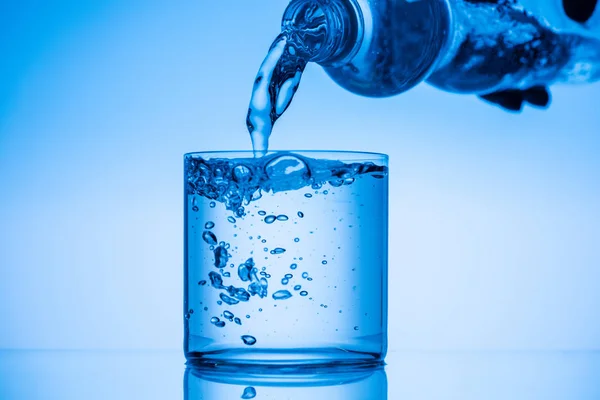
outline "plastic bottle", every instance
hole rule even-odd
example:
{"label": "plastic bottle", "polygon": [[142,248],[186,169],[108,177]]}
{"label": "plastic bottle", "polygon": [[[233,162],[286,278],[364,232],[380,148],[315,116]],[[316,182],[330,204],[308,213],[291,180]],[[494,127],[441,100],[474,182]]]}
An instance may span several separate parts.
{"label": "plastic bottle", "polygon": [[482,95],[510,90],[522,91],[544,87],[557,82],[574,83],[591,82],[600,79],[600,5],[595,7],[596,0],[523,0],[519,2],[512,0],[292,0],[283,15],[282,29],[291,33],[299,48],[304,49],[306,60],[319,63],[336,83],[354,93],[366,96],[383,97],[399,94],[425,81],[445,91]]}

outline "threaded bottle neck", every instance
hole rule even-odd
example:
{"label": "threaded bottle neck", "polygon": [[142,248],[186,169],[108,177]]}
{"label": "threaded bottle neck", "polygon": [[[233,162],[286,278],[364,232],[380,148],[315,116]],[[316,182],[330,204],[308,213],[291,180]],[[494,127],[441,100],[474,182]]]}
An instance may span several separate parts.
{"label": "threaded bottle neck", "polygon": [[282,33],[288,36],[289,42],[302,57],[309,61],[315,62],[325,66],[334,64],[344,59],[358,47],[361,28],[356,11],[349,0],[293,0],[286,9],[282,21]]}

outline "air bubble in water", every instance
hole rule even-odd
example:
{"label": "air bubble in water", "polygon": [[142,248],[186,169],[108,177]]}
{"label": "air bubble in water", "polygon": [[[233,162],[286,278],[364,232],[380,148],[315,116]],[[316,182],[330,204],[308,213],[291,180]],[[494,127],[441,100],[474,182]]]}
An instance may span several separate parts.
{"label": "air bubble in water", "polygon": [[276,219],[276,216],[272,215],[268,215],[270,216],[265,217],[264,222],[268,224],[272,224]]}
{"label": "air bubble in water", "polygon": [[305,193],[304,196],[307,198],[311,198],[312,196],[313,195],[309,193]]}
{"label": "air bubble in water", "polygon": [[233,223],[237,222],[236,221],[236,219],[232,216],[228,216],[230,217],[227,217],[228,222]]}
{"label": "air bubble in water", "polygon": [[306,291],[301,291],[300,294],[302,296],[307,296],[308,294],[308,292]]}
{"label": "air bubble in water", "polygon": [[249,301],[250,297],[250,293],[249,293],[243,288],[236,288],[232,286],[230,286],[226,288],[229,294],[229,295],[240,301],[246,302]]}
{"label": "air bubble in water", "polygon": [[215,267],[220,268],[225,268],[230,257],[225,246],[221,245],[217,246],[214,251],[215,259],[215,264],[214,262]]}
{"label": "air bubble in water", "polygon": [[304,213],[300,211],[299,210],[297,214],[298,216],[298,217],[302,218],[304,217]]}
{"label": "air bubble in water", "polygon": [[286,274],[284,277],[288,279],[294,278],[293,277],[293,275],[291,274]]}
{"label": "air bubble in water", "polygon": [[256,391],[254,387],[246,387],[241,397],[243,399],[252,399],[256,397]]}
{"label": "air bubble in water", "polygon": [[325,260],[323,260],[322,263],[324,265],[326,265],[328,262]]}
{"label": "air bubble in water", "polygon": [[248,258],[245,263],[239,265],[238,270],[238,274],[239,278],[243,281],[250,281],[251,277],[250,274],[255,264],[252,258]]}
{"label": "air bubble in water", "polygon": [[301,285],[295,285],[294,288],[295,291],[297,291],[301,289]]}
{"label": "air bubble in water", "polygon": [[215,326],[221,328],[225,326],[227,324],[223,321],[218,321],[220,322],[215,323]]}
{"label": "air bubble in water", "polygon": [[295,239],[294,237],[294,242],[296,242],[296,243],[300,241],[300,240],[297,236]]}
{"label": "air bubble in water", "polygon": [[285,290],[280,290],[276,292],[272,294],[272,296],[274,300],[284,300],[289,298],[293,296],[292,295],[289,291]]}
{"label": "air bubble in water", "polygon": [[[310,176],[310,172],[308,166],[303,160],[296,156],[287,154],[273,158],[265,167],[265,171],[270,179],[275,183],[280,183],[285,185],[285,190],[290,190],[299,189],[305,185],[307,180]],[[279,191],[283,189],[274,184],[272,188],[275,191]]]}
{"label": "air bubble in water", "polygon": [[214,208],[216,205],[217,204],[213,201],[212,200],[209,204],[210,208]]}
{"label": "air bubble in water", "polygon": [[235,316],[234,321],[235,323],[239,325],[242,325],[241,322],[240,318],[236,317]]}
{"label": "air bubble in water", "polygon": [[359,330],[359,327],[358,326],[354,326],[354,330],[357,331]]}
{"label": "air bubble in water", "polygon": [[200,211],[199,210],[198,206],[193,206],[192,209],[194,212]]}
{"label": "air bubble in water", "polygon": [[262,210],[260,210],[259,212],[258,210],[258,215],[263,216],[267,215],[266,214],[266,212]]}
{"label": "air bubble in water", "polygon": [[220,319],[216,317],[212,317],[210,320],[211,323],[214,324],[218,323],[220,320]]}
{"label": "air bubble in water", "polygon": [[215,226],[214,222],[210,221],[207,221],[205,224],[205,229],[211,229]]}
{"label": "air bubble in water", "polygon": [[285,278],[282,278],[281,283],[283,285],[287,285],[289,283],[289,279]]}
{"label": "air bubble in water", "polygon": [[224,302],[230,305],[234,305],[239,303],[239,301],[223,293],[222,292],[219,296],[223,302]]}
{"label": "air bubble in water", "polygon": [[209,276],[211,283],[211,285],[217,289],[219,289],[224,288],[223,283],[222,277],[217,273],[213,271],[211,271],[210,273],[209,271]]}
{"label": "air bubble in water", "polygon": [[308,278],[308,274],[307,272],[303,272],[302,274],[302,278],[304,278],[304,279]]}
{"label": "air bubble in water", "polygon": [[246,166],[242,164],[236,166],[233,170],[232,175],[233,179],[238,183],[246,184],[251,178],[252,177],[251,170]]}
{"label": "air bubble in water", "polygon": [[232,321],[234,317],[234,314],[227,310],[223,312],[223,316],[229,320]]}
{"label": "air bubble in water", "polygon": [[263,298],[267,296],[268,292],[268,281],[264,278],[260,278],[260,280],[256,277],[256,273],[254,273],[254,275],[252,279],[254,281],[248,286],[248,290],[251,295],[259,295],[259,297]]}
{"label": "air bubble in water", "polygon": [[272,250],[271,249],[270,254],[282,254],[287,250],[283,248],[276,248]]}
{"label": "air bubble in water", "polygon": [[250,335],[242,335],[241,338],[244,344],[251,346],[255,344],[257,340],[256,339],[256,338]]}
{"label": "air bubble in water", "polygon": [[289,219],[287,215],[278,215],[277,218],[277,220],[282,221],[287,221]]}
{"label": "air bubble in water", "polygon": [[198,283],[198,285],[202,286],[206,285],[207,281],[205,280],[200,280]]}
{"label": "air bubble in water", "polygon": [[295,270],[297,268],[297,264],[295,263],[294,263],[290,265],[290,269]]}

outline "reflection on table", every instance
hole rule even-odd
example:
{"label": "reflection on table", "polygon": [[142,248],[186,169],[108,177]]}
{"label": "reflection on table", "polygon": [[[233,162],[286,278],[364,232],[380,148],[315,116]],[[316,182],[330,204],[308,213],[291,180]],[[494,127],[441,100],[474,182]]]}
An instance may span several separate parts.
{"label": "reflection on table", "polygon": [[274,369],[262,369],[258,367],[247,368],[221,366],[217,367],[188,367],[185,372],[184,385],[184,400],[258,399],[315,400],[330,400],[334,399],[355,400],[387,400],[387,378],[383,367],[335,367],[295,370],[288,368]]}

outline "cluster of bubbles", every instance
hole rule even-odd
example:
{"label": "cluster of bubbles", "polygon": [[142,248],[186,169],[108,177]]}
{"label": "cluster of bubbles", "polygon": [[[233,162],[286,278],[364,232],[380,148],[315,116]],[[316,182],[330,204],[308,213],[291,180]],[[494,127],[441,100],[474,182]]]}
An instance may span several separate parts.
{"label": "cluster of bubbles", "polygon": [[[321,185],[327,182],[334,187],[352,184],[357,176],[367,174],[377,178],[382,178],[388,174],[387,166],[379,166],[372,163],[348,163],[332,160],[318,160],[287,152],[278,152],[258,158],[250,158],[226,159],[214,158],[206,160],[194,155],[188,155],[185,160],[186,178],[186,191],[188,195],[197,195],[223,203],[227,209],[233,211],[237,217],[244,217],[245,208],[250,202],[262,198],[262,192],[276,192],[299,189],[308,186]],[[288,217],[284,215],[270,215],[264,219],[266,223],[272,223],[276,220],[285,221]],[[230,217],[230,222],[234,223],[236,218]],[[299,211],[298,216],[302,218],[303,214]]]}

